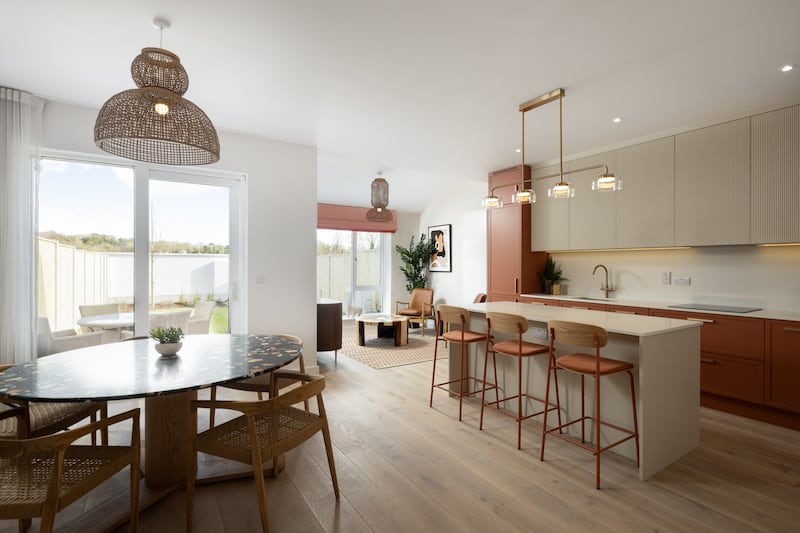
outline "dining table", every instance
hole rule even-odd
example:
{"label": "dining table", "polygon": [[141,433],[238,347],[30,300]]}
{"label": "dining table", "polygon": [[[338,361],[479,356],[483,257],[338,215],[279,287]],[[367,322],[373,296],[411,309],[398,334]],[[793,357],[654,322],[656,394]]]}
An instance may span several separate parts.
{"label": "dining table", "polygon": [[[197,432],[197,418],[192,416],[191,401],[197,398],[198,390],[268,373],[291,363],[301,356],[302,346],[282,336],[246,334],[187,335],[178,354],[170,358],[156,353],[153,340],[140,338],[62,352],[17,365],[0,374],[0,398],[40,402],[105,401],[144,398],[144,477],[146,485],[163,495],[183,486],[190,466],[192,441]],[[202,472],[198,472],[198,482],[202,481]],[[222,475],[220,479],[234,477]]]}

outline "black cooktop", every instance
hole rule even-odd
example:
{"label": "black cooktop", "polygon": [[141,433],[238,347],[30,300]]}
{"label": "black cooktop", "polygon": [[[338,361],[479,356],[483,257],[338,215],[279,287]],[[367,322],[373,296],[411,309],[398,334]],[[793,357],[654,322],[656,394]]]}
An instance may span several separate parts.
{"label": "black cooktop", "polygon": [[763,308],[746,307],[730,306],[710,304],[694,303],[670,305],[669,308],[676,308],[700,310],[736,313],[747,313],[761,310]]}

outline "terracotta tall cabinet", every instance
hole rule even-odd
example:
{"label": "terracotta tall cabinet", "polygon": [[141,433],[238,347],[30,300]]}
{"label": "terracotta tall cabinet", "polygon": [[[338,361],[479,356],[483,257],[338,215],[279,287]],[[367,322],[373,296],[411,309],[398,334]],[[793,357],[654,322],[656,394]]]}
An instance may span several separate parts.
{"label": "terracotta tall cabinet", "polygon": [[[521,182],[521,165],[489,173],[489,193],[495,188],[494,194],[503,200],[504,207],[487,210],[487,255],[488,301],[518,301],[520,294],[541,292],[540,282],[536,273],[543,270],[547,255],[543,252],[531,253],[531,205],[512,204],[511,200],[517,184]],[[526,180],[530,179],[531,168],[526,165],[524,171]]]}

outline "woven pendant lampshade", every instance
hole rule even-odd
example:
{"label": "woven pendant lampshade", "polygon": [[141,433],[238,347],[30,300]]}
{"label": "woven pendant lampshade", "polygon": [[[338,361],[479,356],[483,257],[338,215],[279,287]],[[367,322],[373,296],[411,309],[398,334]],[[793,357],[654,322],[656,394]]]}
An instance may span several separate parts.
{"label": "woven pendant lampshade", "polygon": [[104,151],[130,159],[146,162],[173,165],[201,165],[216,162],[220,157],[219,139],[212,123],[205,113],[196,105],[182,96],[188,89],[188,76],[177,55],[162,48],[144,48],[131,64],[131,75],[138,88],[124,91],[113,96],[102,106],[97,118],[94,131],[95,144]]}
{"label": "woven pendant lampshade", "polygon": [[377,177],[373,179],[371,186],[371,200],[372,208],[366,213],[366,219],[370,221],[381,222],[390,222],[394,219],[391,211],[387,210],[388,202],[389,186],[387,181],[381,177],[380,171]]}

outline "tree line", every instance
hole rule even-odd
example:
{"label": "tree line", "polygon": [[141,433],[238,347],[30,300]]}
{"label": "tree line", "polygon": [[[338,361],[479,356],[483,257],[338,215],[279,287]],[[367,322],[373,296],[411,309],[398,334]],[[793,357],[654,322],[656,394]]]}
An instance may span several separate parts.
{"label": "tree line", "polygon": [[[134,249],[134,242],[132,238],[122,238],[110,235],[94,233],[86,235],[65,235],[52,231],[39,233],[42,238],[53,240],[65,245],[71,246],[82,250],[100,252],[127,252],[132,253]],[[210,243],[195,243],[168,241],[161,240],[151,243],[151,250],[155,253],[213,254],[228,254],[230,249],[229,245],[225,245]]]}

